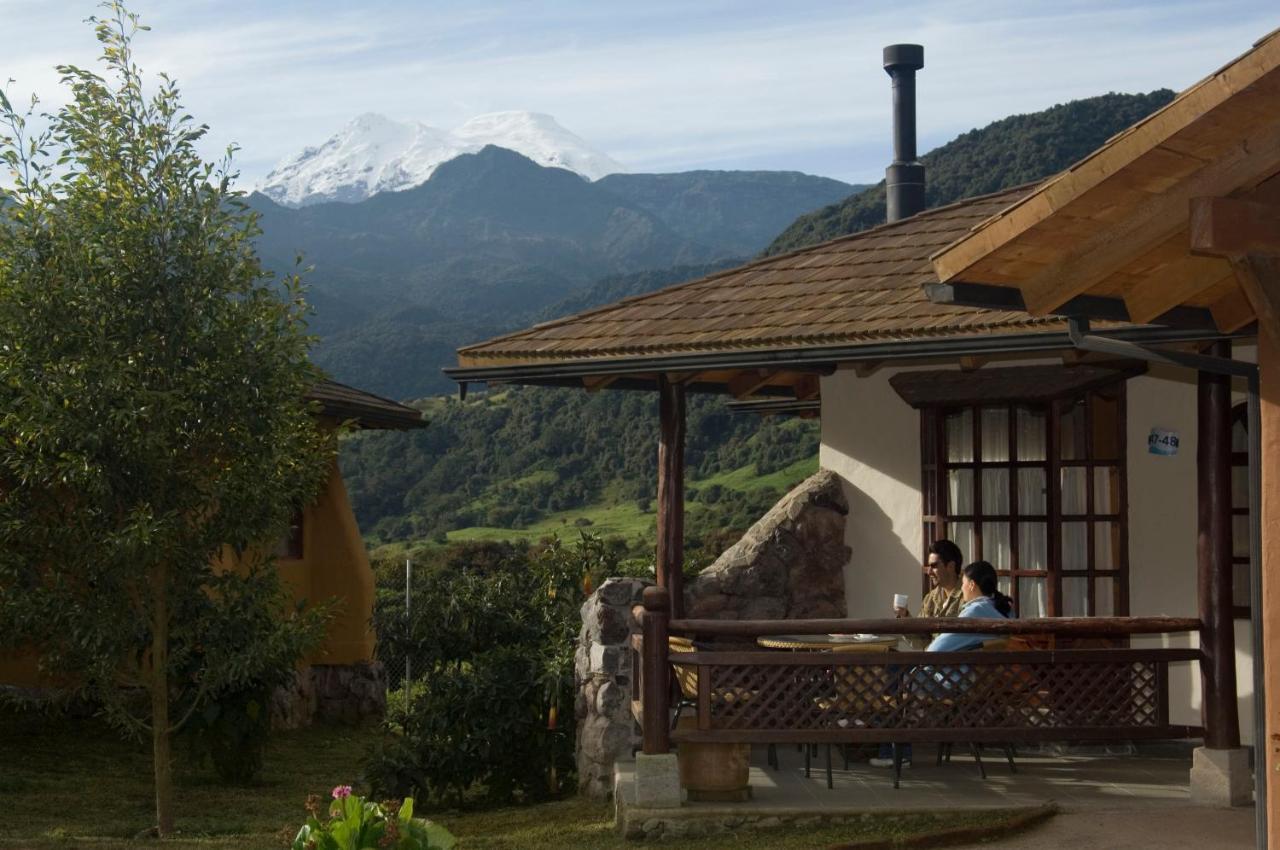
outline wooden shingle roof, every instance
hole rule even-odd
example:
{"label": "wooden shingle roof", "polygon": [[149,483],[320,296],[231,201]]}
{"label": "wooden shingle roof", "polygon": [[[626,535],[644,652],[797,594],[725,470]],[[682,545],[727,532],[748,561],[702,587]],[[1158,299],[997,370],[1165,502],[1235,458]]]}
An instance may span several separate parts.
{"label": "wooden shingle roof", "polygon": [[307,399],[319,403],[321,415],[344,421],[354,421],[360,428],[398,430],[425,427],[427,423],[422,418],[421,412],[414,408],[374,394],[330,380],[326,379],[316,384],[307,394]]}
{"label": "wooden shingle roof", "polygon": [[1063,319],[1032,317],[1021,311],[994,311],[935,304],[926,299],[922,285],[937,281],[929,256],[1025,196],[1035,185],[1027,185],[923,212],[910,218],[786,254],[762,259],[734,269],[560,319],[459,349],[459,366],[476,367],[555,363],[663,355],[828,347],[934,338],[1058,331],[1064,326]]}

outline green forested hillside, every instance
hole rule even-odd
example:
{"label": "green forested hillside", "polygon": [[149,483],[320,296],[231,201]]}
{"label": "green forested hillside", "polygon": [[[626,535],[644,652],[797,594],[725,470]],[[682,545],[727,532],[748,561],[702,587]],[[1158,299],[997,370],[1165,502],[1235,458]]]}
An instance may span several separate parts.
{"label": "green forested hillside", "polygon": [[611,174],[600,179],[595,185],[654,215],[674,230],[704,244],[718,246],[726,251],[725,256],[749,256],[755,254],[793,220],[795,215],[831,203],[868,188],[796,172],[758,171],[693,171],[667,174]]}
{"label": "green forested hillside", "polygon": [[[969,197],[990,193],[1051,176],[1084,157],[1110,138],[1171,101],[1175,94],[1166,88],[1145,94],[1111,94],[1069,102],[1040,112],[1012,116],[966,133],[920,157],[926,168],[926,199],[929,207],[944,205]],[[878,225],[885,221],[885,191],[883,181],[872,188],[797,219],[773,241],[764,254],[783,253]]]}
{"label": "green forested hillside", "polygon": [[[590,517],[602,505],[625,505],[635,530],[644,534],[652,522],[652,500],[656,490],[657,405],[651,393],[605,392],[594,394],[568,389],[516,388],[459,400],[453,396],[424,402],[429,427],[415,432],[356,434],[344,440],[341,465],[362,530],[376,542],[429,538],[442,541],[446,533],[472,527],[523,528],[560,513],[568,520]],[[768,508],[792,482],[810,470],[803,465],[816,455],[818,436],[815,422],[730,413],[720,398],[696,395],[689,397],[687,443],[690,500],[703,506],[701,528],[690,528],[694,538],[718,528],[743,529]],[[790,470],[764,487],[753,478]]]}

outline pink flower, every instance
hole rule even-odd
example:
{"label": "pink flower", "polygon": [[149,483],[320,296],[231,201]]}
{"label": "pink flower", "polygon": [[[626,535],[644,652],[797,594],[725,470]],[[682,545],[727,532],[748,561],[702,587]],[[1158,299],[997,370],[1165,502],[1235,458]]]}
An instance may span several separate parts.
{"label": "pink flower", "polygon": [[335,799],[343,799],[351,796],[352,792],[352,786],[348,785],[338,785],[332,791],[332,797]]}

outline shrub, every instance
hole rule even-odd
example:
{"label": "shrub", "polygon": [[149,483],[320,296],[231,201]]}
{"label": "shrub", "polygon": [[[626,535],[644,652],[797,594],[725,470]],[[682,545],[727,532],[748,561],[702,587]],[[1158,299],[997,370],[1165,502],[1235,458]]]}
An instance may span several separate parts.
{"label": "shrub", "polygon": [[573,712],[573,658],[584,585],[597,583],[617,565],[618,549],[585,534],[577,545],[565,546],[555,538],[537,548],[485,545],[453,548],[439,567],[425,572],[415,584],[412,622],[403,617],[403,598],[389,588],[381,590],[375,613],[380,657],[395,664],[409,654],[415,678],[408,692],[392,702],[384,728],[385,735],[366,760],[366,774],[377,793],[459,804],[470,798],[505,803],[546,799],[573,784],[573,723],[559,724],[560,715]]}

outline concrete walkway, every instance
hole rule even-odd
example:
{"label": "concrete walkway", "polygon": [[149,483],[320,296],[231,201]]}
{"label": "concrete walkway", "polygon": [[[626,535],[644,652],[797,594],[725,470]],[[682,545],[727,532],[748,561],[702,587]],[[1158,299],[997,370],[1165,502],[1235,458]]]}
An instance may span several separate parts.
{"label": "concrete walkway", "polygon": [[1254,812],[1252,807],[1232,809],[1177,808],[1155,811],[1136,809],[1105,811],[1063,811],[1041,826],[1021,835],[1002,841],[965,846],[987,848],[993,850],[1131,850],[1142,848],[1165,850],[1251,850],[1255,847]]}
{"label": "concrete walkway", "polygon": [[[1189,757],[1159,757],[1109,754],[1060,756],[1018,754],[1014,773],[998,749],[983,749],[987,778],[982,779],[972,758],[957,745],[950,764],[936,765],[932,746],[918,746],[913,767],[904,769],[900,789],[892,788],[892,769],[871,767],[866,761],[852,761],[847,770],[837,750],[833,755],[833,789],[826,788],[824,748],[811,761],[810,777],[804,776],[803,755],[793,746],[778,746],[780,769],[767,768],[764,747],[754,748],[750,780],[754,800],[741,806],[757,809],[809,809],[815,812],[944,809],[975,809],[1040,805],[1052,801],[1064,809],[1170,808],[1188,805]],[[725,804],[691,803],[687,809],[725,808]]]}
{"label": "concrete walkway", "polygon": [[933,746],[916,746],[914,767],[904,770],[900,789],[892,788],[892,770],[872,767],[865,761],[851,761],[847,767],[837,750],[833,750],[832,788],[826,788],[825,750],[820,746],[806,778],[803,752],[792,746],[778,746],[779,769],[768,767],[765,747],[753,748],[750,776],[752,800],[739,803],[687,802],[678,809],[642,810],[631,805],[631,770],[624,762],[617,766],[619,817],[625,832],[648,838],[654,829],[679,835],[698,834],[695,829],[747,828],[791,823],[842,822],[878,813],[976,811],[988,809],[1035,808],[1052,802],[1060,812],[1044,826],[1003,842],[980,845],[985,847],[1036,850],[1159,848],[1163,850],[1243,850],[1254,846],[1254,810],[1250,807],[1225,811],[1191,806],[1188,791],[1190,755],[1172,753],[1166,756],[1107,753],[1061,756],[1024,752],[1017,755],[1013,772],[998,749],[984,750],[987,779],[982,779],[972,757],[957,747],[950,764],[936,765]]}

